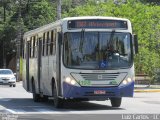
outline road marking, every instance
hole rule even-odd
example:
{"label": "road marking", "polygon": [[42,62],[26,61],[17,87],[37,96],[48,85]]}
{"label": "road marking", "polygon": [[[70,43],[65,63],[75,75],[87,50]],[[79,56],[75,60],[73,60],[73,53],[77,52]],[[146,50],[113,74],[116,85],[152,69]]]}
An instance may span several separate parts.
{"label": "road marking", "polygon": [[34,109],[36,112],[44,114],[48,114],[48,113],[52,114],[56,112],[57,112],[57,111],[49,109],[45,108],[47,109],[43,108],[39,108],[41,109]]}
{"label": "road marking", "polygon": [[160,92],[160,89],[145,89],[147,90],[144,89],[140,90],[142,89],[137,89],[133,91],[136,92]]}
{"label": "road marking", "polygon": [[27,114],[27,113],[31,114],[33,112],[27,112],[27,110],[19,109],[5,109],[12,114]]}
{"label": "road marking", "polygon": [[[29,115],[35,114],[39,114],[37,115],[44,114],[63,114],[61,115],[65,114],[63,115],[68,114],[95,114],[95,112],[91,111],[65,111],[67,110],[63,111],[60,111],[48,109],[42,108],[43,109],[39,108],[41,109],[33,109],[33,111],[24,110],[20,109],[7,109],[5,110],[12,114],[18,114],[16,115],[24,114],[28,115],[31,114]],[[96,114],[106,114],[106,112],[102,110],[102,111],[97,112],[96,110]]]}

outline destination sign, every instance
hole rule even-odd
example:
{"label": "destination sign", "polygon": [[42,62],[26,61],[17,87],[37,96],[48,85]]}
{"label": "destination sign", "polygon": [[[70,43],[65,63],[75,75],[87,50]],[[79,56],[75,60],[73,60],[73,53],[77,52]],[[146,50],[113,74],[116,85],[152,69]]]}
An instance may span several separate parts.
{"label": "destination sign", "polygon": [[101,29],[99,28],[104,29],[111,29],[115,28],[126,29],[128,28],[127,23],[127,21],[117,20],[97,20],[93,19],[95,20],[74,20],[68,21],[68,29],[73,29],[80,28],[84,29],[82,28],[94,28]]}

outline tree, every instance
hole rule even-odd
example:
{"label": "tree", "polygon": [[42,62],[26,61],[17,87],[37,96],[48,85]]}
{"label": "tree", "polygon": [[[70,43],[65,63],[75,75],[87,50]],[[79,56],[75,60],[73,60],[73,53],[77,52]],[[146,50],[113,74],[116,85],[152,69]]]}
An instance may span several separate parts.
{"label": "tree", "polygon": [[[56,14],[55,7],[52,7],[56,5],[49,0],[39,0],[39,2],[32,2],[29,0],[21,0],[21,4],[20,4],[16,2],[18,0],[4,0],[6,5],[6,20],[5,24],[2,20],[0,23],[0,45],[3,45],[1,44],[5,38],[5,41],[6,39],[5,45],[9,47],[5,48],[6,50],[5,54],[6,54],[7,57],[7,53],[11,55],[11,54],[15,54],[14,50],[16,50],[16,46],[15,46],[18,33],[19,29],[20,29],[19,26],[20,24],[22,34],[27,31],[31,29],[33,29],[46,24],[52,22],[56,19]],[[3,6],[1,2],[0,7],[0,12],[3,13]],[[2,67],[2,60],[0,60],[0,67]],[[1,46],[0,51],[2,51],[2,49],[5,46]],[[19,13],[21,13],[21,17],[19,20]],[[2,52],[0,54],[1,59],[2,58]],[[8,59],[7,61],[9,61]]]}
{"label": "tree", "polygon": [[112,16],[126,18],[130,19],[132,23],[133,29],[133,33],[137,34],[138,35],[139,45],[139,52],[140,53],[135,56],[135,62],[136,74],[140,73],[147,74],[152,78],[152,81],[154,81],[156,76],[155,69],[156,69],[160,68],[160,61],[159,63],[160,57],[160,52],[159,54],[160,48],[160,7],[156,5],[150,4],[144,4],[139,1],[131,0],[129,1],[125,4],[113,4],[112,0],[109,1],[104,3],[102,2],[96,5],[95,5],[94,1],[92,4],[86,4],[82,6],[79,6],[74,9],[70,9],[69,13],[64,13],[63,17],[70,16],[89,16],[89,15],[93,16],[97,15],[102,16]]}

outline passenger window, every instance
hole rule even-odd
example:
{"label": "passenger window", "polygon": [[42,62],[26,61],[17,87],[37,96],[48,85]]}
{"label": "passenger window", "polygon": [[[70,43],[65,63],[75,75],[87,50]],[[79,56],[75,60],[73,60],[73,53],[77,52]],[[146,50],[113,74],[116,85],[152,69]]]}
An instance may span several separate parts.
{"label": "passenger window", "polygon": [[45,32],[43,35],[43,39],[42,52],[42,56],[46,55],[44,54],[45,52]]}
{"label": "passenger window", "polygon": [[37,56],[38,52],[37,54],[38,50],[37,52],[38,46],[38,36],[36,36],[35,47],[35,57],[37,57]]}
{"label": "passenger window", "polygon": [[48,55],[48,51],[49,43],[49,32],[47,32],[46,45],[46,55]]}
{"label": "passenger window", "polygon": [[35,35],[33,38],[33,56],[32,56],[34,59],[35,55]]}
{"label": "passenger window", "polygon": [[52,29],[51,33],[51,37],[50,48],[50,55],[53,55],[53,34],[54,34]]}
{"label": "passenger window", "polygon": [[56,31],[57,30],[54,30],[54,34],[53,39],[54,37],[53,42],[53,55],[57,54],[56,53],[56,38],[57,40],[56,36],[57,38]]}

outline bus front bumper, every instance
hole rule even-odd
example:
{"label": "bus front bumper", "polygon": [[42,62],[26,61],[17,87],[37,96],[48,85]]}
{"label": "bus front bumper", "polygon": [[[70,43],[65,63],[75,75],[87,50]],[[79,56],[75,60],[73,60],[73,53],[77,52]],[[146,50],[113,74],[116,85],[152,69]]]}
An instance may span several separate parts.
{"label": "bus front bumper", "polygon": [[[112,97],[133,97],[134,86],[134,82],[132,82],[129,84],[124,86],[118,87],[120,86],[112,87],[83,87],[73,86],[64,82],[63,85],[63,96],[61,97],[68,99],[80,98],[81,99],[86,98],[90,100],[105,100]],[[100,93],[100,94],[95,94],[95,91],[102,91],[103,91],[101,95],[101,93],[101,92]]]}

